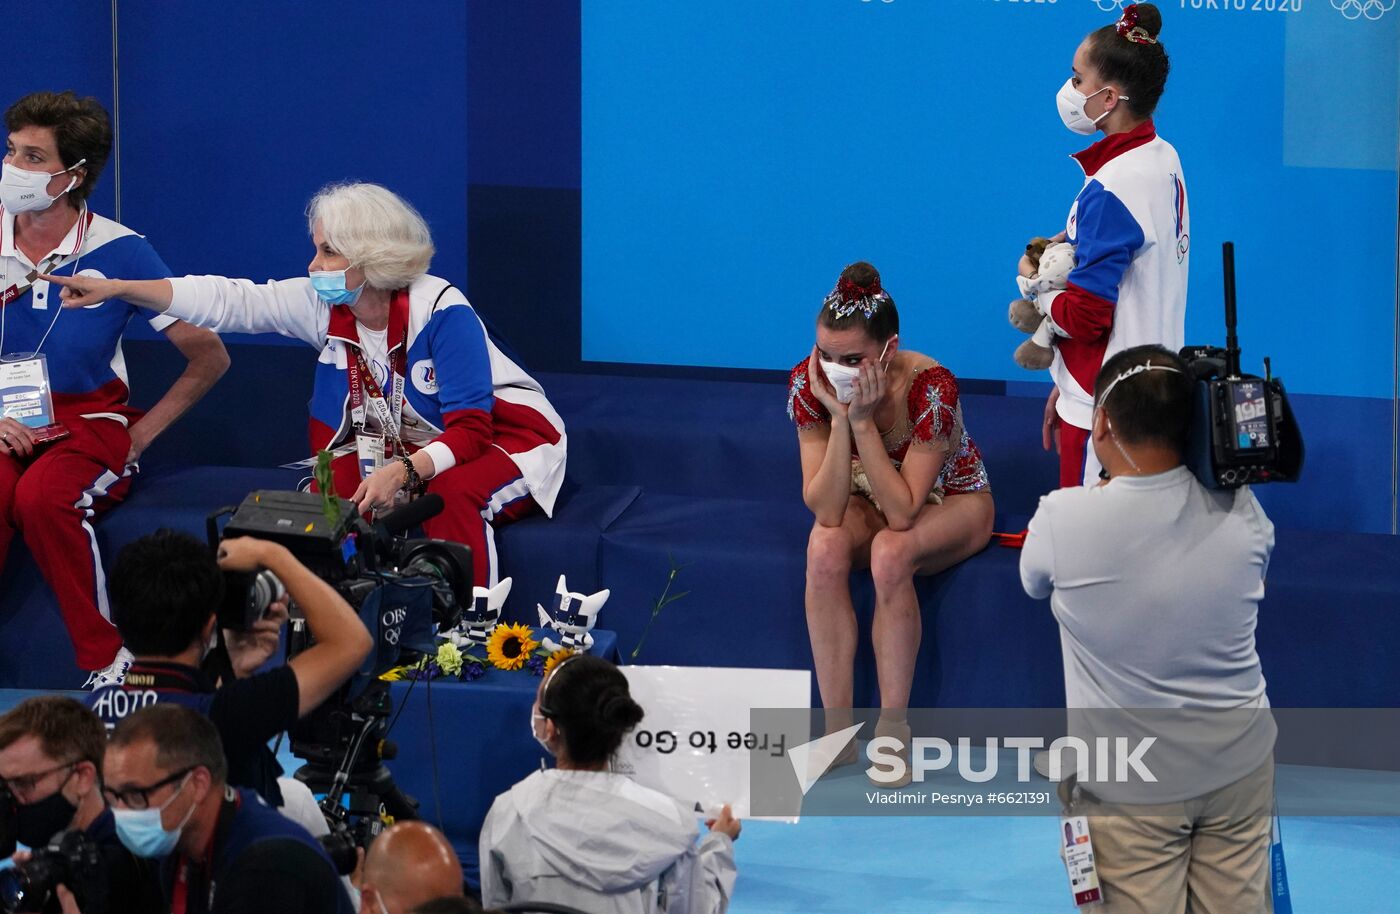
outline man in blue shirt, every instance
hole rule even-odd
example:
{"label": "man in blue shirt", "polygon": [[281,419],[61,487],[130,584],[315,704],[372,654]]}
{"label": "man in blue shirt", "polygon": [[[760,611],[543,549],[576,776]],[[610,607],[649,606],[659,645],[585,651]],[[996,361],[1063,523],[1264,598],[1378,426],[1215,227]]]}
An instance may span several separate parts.
{"label": "man in blue shirt", "polygon": [[228,787],[223,748],[213,724],[198,712],[164,701],[124,718],[112,733],[104,760],[105,794],[113,807],[119,839],[137,856],[158,859],[166,907],[173,914],[235,914],[274,911],[284,914],[349,914],[352,907],[328,854],[305,829],[269,808],[254,792]]}

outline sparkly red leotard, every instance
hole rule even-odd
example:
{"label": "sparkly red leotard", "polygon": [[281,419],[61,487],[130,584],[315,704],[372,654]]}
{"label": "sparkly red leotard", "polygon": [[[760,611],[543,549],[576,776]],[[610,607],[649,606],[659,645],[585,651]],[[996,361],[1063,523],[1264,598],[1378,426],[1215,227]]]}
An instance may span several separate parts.
{"label": "sparkly red leotard", "polygon": [[[948,369],[936,363],[913,372],[906,400],[907,409],[881,439],[896,469],[900,466],[913,440],[923,443],[945,442],[948,446],[948,452],[929,500],[941,502],[941,496],[990,490],[988,477],[978,448],[966,430],[955,377]],[[808,376],[808,360],[803,360],[791,371],[788,396],[788,413],[799,429],[807,429],[831,422],[829,412],[811,391]],[[868,484],[862,484],[865,475],[858,457],[852,456],[852,492],[870,497]]]}

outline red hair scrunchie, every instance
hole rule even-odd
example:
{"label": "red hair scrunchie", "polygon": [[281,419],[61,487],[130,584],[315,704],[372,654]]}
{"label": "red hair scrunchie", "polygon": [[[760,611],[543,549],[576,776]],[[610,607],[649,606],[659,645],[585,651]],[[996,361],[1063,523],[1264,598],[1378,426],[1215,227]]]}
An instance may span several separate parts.
{"label": "red hair scrunchie", "polygon": [[1145,28],[1139,25],[1139,20],[1137,4],[1133,3],[1124,8],[1122,16],[1116,24],[1116,30],[1118,34],[1133,43],[1144,44],[1157,44],[1157,39],[1149,34]]}
{"label": "red hair scrunchie", "polygon": [[837,288],[843,302],[848,302],[875,297],[883,291],[878,276],[868,285],[863,286],[848,278],[840,278]]}

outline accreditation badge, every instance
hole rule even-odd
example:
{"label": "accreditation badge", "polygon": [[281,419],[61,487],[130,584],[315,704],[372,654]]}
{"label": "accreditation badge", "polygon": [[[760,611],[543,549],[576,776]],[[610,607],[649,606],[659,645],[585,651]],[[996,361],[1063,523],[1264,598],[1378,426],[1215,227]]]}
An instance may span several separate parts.
{"label": "accreditation badge", "polygon": [[46,355],[26,352],[0,356],[0,417],[13,419],[36,431],[35,439],[42,442],[67,437],[68,432],[55,418]]}
{"label": "accreditation badge", "polygon": [[378,469],[385,465],[387,457],[385,435],[381,434],[376,435],[363,432],[356,432],[356,443],[360,473],[362,479],[366,478]]}
{"label": "accreditation badge", "polygon": [[1068,873],[1074,904],[1079,907],[1103,903],[1102,892],[1097,874],[1087,816],[1061,816],[1059,820],[1063,856]]}

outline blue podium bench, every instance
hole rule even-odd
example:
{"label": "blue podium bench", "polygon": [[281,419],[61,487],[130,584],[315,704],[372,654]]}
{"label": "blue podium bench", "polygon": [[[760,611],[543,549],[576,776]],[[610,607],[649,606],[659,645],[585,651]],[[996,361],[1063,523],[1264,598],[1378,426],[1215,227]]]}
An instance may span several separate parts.
{"label": "blue podium bench", "polygon": [[[674,560],[681,568],[673,591],[690,591],[654,621],[639,662],[810,668],[810,655],[802,599],[808,514],[800,502],[795,437],[784,411],[784,387],[777,382],[543,375],[544,382],[569,427],[570,471],[553,520],[534,515],[501,530],[498,539],[504,573],[516,579],[505,618],[535,624],[535,604],[548,604],[561,573],[574,591],[612,590],[599,624],[617,632],[620,654],[626,661],[641,639]],[[1272,698],[1277,705],[1398,706],[1400,700],[1400,538],[1384,535],[1303,531],[1281,526],[1257,634]],[[918,583],[926,629],[912,696],[916,704],[947,706],[1053,706],[1063,702],[1058,634],[1046,604],[1027,599],[1019,587],[1016,551],[992,547],[957,568]],[[141,478],[130,499],[96,525],[108,561],[123,542],[163,525],[202,534],[206,514],[258,488],[290,488],[302,473],[249,467],[165,467]],[[82,682],[55,605],[19,541],[0,581],[0,687],[73,688]],[[1003,530],[1021,530],[1040,493],[1053,485],[1054,465],[1025,432],[1037,425],[1041,400],[968,392],[964,398],[970,427],[985,451]],[[867,642],[862,640],[858,702],[876,699]],[[867,631],[871,604],[869,576],[857,575],[855,586],[863,630]],[[1267,493],[1274,499],[1302,489],[1276,485]]]}

